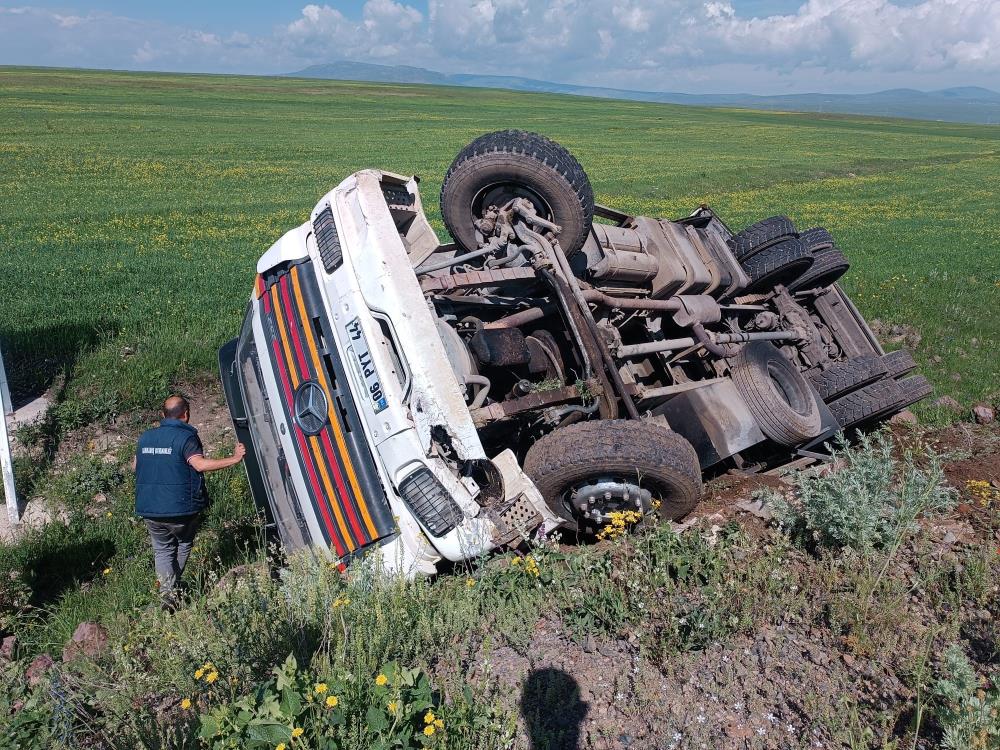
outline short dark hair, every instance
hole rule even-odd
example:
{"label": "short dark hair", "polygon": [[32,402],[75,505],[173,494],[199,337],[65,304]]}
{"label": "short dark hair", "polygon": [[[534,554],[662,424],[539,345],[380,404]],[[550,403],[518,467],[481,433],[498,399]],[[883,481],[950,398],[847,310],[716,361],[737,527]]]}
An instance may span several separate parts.
{"label": "short dark hair", "polygon": [[162,408],[162,413],[164,418],[179,419],[189,412],[189,402],[183,396],[173,395],[166,399]]}

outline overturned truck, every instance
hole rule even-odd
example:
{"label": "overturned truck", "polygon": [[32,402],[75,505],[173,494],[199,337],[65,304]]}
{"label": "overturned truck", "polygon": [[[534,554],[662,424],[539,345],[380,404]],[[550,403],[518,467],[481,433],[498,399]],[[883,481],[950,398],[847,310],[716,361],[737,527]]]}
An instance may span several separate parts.
{"label": "overturned truck", "polygon": [[241,333],[219,351],[222,377],[237,435],[248,447],[246,465],[255,499],[287,549],[317,548],[344,564],[363,555],[402,573],[433,572],[439,562],[464,560],[557,528],[593,534],[623,510],[680,519],[699,501],[703,477],[735,468],[753,473],[817,455],[832,434],[869,427],[930,393],[907,351],[885,353],[852,302],[836,284],[849,261],[822,227],[799,232],[785,216],[768,218],[734,234],[708,205],[676,220],[632,216],[595,204],[586,172],[565,148],[535,133],[504,131],[481,136],[459,153],[444,178],[440,209],[453,242],[442,245],[423,214],[417,178],[368,169],[352,175],[322,198],[307,222],[283,235],[261,258]]}

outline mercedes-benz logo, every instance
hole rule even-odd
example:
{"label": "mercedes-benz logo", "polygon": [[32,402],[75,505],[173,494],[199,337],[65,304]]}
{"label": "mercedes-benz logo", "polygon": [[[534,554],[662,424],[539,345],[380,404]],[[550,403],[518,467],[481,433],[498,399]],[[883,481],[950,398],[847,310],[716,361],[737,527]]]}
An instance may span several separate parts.
{"label": "mercedes-benz logo", "polygon": [[319,433],[327,423],[328,405],[326,394],[316,381],[309,380],[302,383],[295,392],[294,401],[294,414],[296,422],[307,435],[314,435]]}

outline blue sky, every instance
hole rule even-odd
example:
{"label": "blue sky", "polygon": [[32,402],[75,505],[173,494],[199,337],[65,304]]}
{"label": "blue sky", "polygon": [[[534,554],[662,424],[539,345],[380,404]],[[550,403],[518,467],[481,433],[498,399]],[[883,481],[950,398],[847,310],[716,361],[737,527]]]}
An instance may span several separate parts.
{"label": "blue sky", "polygon": [[579,84],[666,91],[780,93],[810,91],[855,92],[902,86],[929,89],[960,85],[998,86],[1000,79],[1000,0],[597,0],[349,0],[345,2],[196,2],[146,3],[117,0],[24,0],[23,5],[0,0],[0,63],[200,72],[281,73],[339,59],[388,64],[409,64],[442,71],[517,75]]}

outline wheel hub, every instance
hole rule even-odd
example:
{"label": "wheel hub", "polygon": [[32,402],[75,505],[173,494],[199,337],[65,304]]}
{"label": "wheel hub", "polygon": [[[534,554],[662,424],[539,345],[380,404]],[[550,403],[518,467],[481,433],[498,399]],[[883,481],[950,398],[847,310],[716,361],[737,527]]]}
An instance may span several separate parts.
{"label": "wheel hub", "polygon": [[569,501],[579,514],[598,524],[602,523],[608,514],[616,511],[629,510],[644,511],[651,507],[652,493],[633,482],[614,477],[605,477],[590,481],[575,488],[569,497]]}

